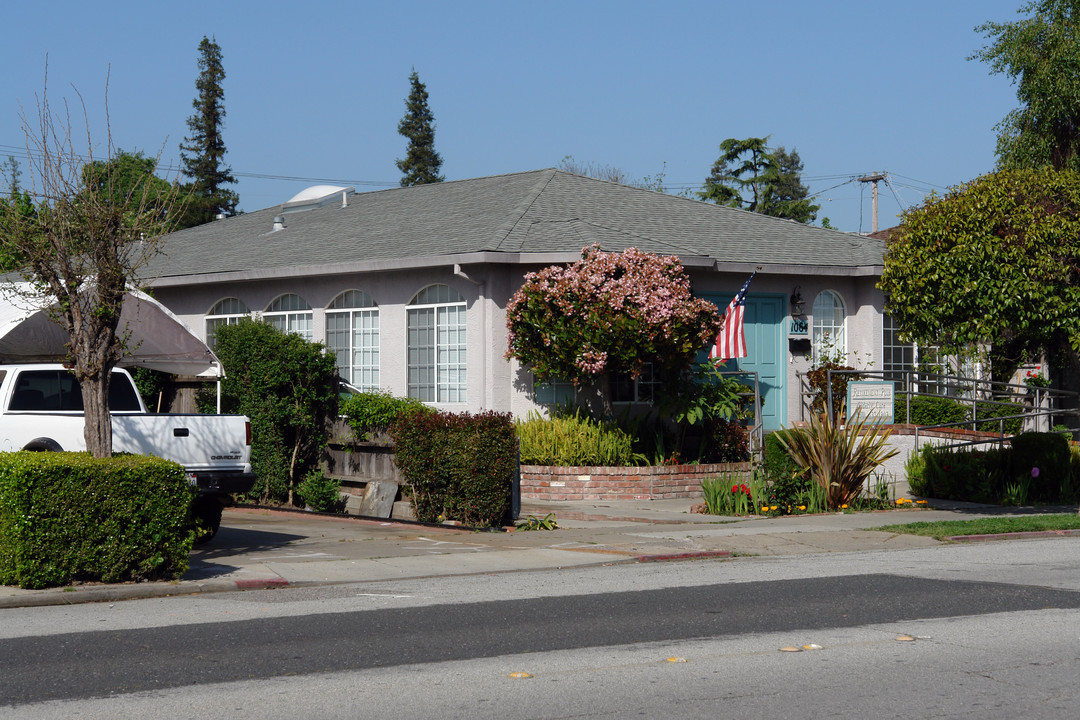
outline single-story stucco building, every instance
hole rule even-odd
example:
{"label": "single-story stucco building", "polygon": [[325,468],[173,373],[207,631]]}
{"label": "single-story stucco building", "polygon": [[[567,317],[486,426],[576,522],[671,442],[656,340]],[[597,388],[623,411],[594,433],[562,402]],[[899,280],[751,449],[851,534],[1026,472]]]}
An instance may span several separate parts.
{"label": "single-story stucco building", "polygon": [[[767,431],[799,419],[800,387],[795,373],[811,368],[810,353],[825,340],[886,372],[905,358],[882,314],[883,296],[875,286],[883,268],[884,241],[548,169],[366,193],[327,185],[310,188],[284,204],[169,234],[148,280],[154,296],[212,344],[214,328],[249,314],[329,346],[345,379],[360,388],[383,388],[453,411],[498,410],[520,415],[551,401],[560,387],[537,387],[529,370],[506,358],[505,307],[527,272],[579,259],[582,248],[596,243],[609,252],[631,248],[680,257],[697,293],[724,308],[755,268],[762,268],[749,289],[745,324],[749,357],[737,361],[740,369],[758,372],[765,400],[763,421]],[[619,385],[616,402],[632,402],[649,396],[648,377]]]}

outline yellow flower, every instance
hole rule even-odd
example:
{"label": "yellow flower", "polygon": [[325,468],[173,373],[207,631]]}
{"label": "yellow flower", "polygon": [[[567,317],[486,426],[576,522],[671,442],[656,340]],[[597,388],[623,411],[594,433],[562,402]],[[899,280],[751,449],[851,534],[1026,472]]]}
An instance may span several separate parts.
{"label": "yellow flower", "polygon": [[768,509],[770,509],[770,511],[774,511],[778,509],[778,506],[772,506]]}
{"label": "yellow flower", "polygon": [[847,509],[848,507],[848,505],[846,504],[842,504],[841,507],[841,509]]}
{"label": "yellow flower", "polygon": [[928,501],[924,500],[920,500],[916,501],[916,504],[923,505],[929,504],[928,503]]}
{"label": "yellow flower", "polygon": [[807,510],[805,505],[801,505],[797,508],[801,511]]}

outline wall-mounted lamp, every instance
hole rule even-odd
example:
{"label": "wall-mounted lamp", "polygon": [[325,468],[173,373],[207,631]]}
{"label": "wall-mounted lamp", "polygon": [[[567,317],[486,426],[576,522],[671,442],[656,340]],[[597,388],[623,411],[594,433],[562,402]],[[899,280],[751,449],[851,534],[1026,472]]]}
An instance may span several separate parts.
{"label": "wall-mounted lamp", "polygon": [[797,286],[796,285],[790,298],[790,307],[792,316],[800,317],[805,315],[805,302],[802,297],[800,291],[801,286]]}

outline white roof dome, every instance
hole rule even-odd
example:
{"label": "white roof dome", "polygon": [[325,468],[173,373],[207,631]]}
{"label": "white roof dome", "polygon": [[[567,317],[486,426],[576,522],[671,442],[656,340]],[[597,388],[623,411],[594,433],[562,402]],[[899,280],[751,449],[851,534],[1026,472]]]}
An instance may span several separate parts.
{"label": "white roof dome", "polygon": [[355,187],[350,187],[320,184],[308,187],[295,195],[282,205],[282,212],[286,213],[314,209],[338,200],[339,199],[344,207],[347,195],[355,193]]}

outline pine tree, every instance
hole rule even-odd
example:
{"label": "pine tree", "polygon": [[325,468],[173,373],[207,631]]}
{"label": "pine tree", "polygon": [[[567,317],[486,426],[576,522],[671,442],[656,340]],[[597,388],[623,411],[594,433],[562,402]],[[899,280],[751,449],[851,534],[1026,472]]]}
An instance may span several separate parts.
{"label": "pine tree", "polygon": [[428,93],[424,84],[419,80],[417,72],[413,70],[410,76],[411,91],[406,101],[406,112],[398,126],[398,132],[409,140],[406,158],[397,160],[396,164],[403,174],[400,184],[404,187],[444,181],[444,177],[439,174],[443,159],[434,149],[434,117],[428,105]]}
{"label": "pine tree", "polygon": [[204,36],[199,45],[200,57],[198,63],[200,73],[196,82],[197,94],[192,104],[196,112],[187,119],[190,134],[180,146],[183,173],[192,179],[191,194],[183,225],[187,227],[211,221],[220,213],[234,215],[239,196],[234,192],[223,187],[236,182],[229,167],[224,165],[226,150],[222,134],[226,112],[224,106],[224,92],[221,84],[225,77],[220,46],[215,41]]}
{"label": "pine tree", "polygon": [[727,206],[746,209],[757,213],[809,223],[815,219],[820,206],[810,202],[808,189],[801,181],[803,164],[796,150],[788,152],[782,145],[774,150],[768,147],[767,138],[727,139],[720,144],[722,154],[713,165],[710,176],[706,178],[703,190],[697,193],[699,198]]}

